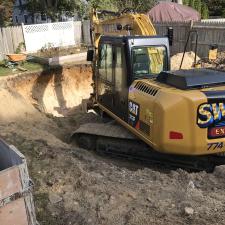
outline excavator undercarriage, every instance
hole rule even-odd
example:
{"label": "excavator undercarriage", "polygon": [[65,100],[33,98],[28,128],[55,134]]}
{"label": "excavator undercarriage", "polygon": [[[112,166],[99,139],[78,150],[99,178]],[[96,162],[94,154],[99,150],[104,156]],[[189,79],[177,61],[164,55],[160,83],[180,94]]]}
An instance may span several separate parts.
{"label": "excavator undercarriage", "polygon": [[214,155],[198,156],[178,155],[161,153],[155,150],[133,135],[133,134],[113,120],[109,122],[105,123],[89,123],[82,125],[73,133],[70,140],[80,147],[89,150],[96,152],[98,154],[108,157],[114,157],[136,162],[148,167],[159,165],[169,169],[174,169],[181,168],[193,172],[201,171],[212,172],[216,166],[223,165],[225,164],[225,159],[224,155],[220,154]]}

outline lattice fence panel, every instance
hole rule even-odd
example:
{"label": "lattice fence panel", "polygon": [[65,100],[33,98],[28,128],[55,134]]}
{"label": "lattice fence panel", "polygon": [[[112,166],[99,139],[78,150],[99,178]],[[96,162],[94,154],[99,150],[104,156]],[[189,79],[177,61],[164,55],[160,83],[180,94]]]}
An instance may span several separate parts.
{"label": "lattice fence panel", "polygon": [[62,47],[74,45],[76,44],[74,35],[75,33],[74,28],[74,24],[73,20],[68,22],[51,23],[45,24],[24,25],[23,28],[24,35],[26,47],[27,52],[35,52],[43,48],[54,47]]}

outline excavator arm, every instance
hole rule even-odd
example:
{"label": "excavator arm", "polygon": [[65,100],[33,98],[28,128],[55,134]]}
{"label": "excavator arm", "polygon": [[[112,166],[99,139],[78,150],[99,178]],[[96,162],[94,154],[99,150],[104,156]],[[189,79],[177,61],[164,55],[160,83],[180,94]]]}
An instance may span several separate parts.
{"label": "excavator arm", "polygon": [[134,35],[149,36],[156,35],[156,31],[151,21],[147,15],[135,13],[134,11],[129,9],[125,9],[120,13],[116,12],[106,11],[107,10],[101,11],[93,10],[91,16],[92,35],[94,44],[96,48],[98,47],[98,43],[101,36],[102,35],[116,36],[123,35]]}

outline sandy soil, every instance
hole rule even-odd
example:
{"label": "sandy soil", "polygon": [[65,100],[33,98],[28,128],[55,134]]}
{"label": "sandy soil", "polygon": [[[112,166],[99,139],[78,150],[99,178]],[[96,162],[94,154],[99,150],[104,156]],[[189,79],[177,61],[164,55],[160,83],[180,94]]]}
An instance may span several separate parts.
{"label": "sandy soil", "polygon": [[[186,52],[184,58],[182,65],[182,69],[189,69],[193,67],[195,55],[194,52]],[[179,53],[175,54],[175,55],[171,57],[171,70],[179,70],[183,54],[184,53]],[[197,55],[196,57],[196,61],[199,61],[200,59]]]}
{"label": "sandy soil", "polygon": [[[200,224],[225,224],[225,166],[217,167],[212,175],[205,172],[189,173],[183,170],[170,170],[154,166],[147,168],[141,165],[122,160],[106,158],[73,146],[68,143],[69,134],[81,123],[100,120],[93,113],[85,114],[78,111],[66,117],[54,117],[41,111],[43,102],[50,102],[51,108],[57,97],[47,88],[57,90],[57,86],[46,85],[37,73],[28,79],[22,78],[14,78],[7,80],[0,80],[0,102],[0,123],[1,135],[7,142],[16,146],[27,157],[30,174],[35,184],[34,193],[37,217],[41,225],[122,225],[191,224],[195,225]],[[76,73],[77,69],[72,68],[62,70],[64,81],[71,79],[71,74]],[[40,81],[41,89],[46,95],[39,93],[34,87],[38,79]],[[82,70],[81,75],[88,83],[90,72]],[[73,99],[67,99],[73,94],[67,94],[64,100],[69,103]],[[71,110],[72,105],[66,105],[65,110]],[[78,106],[73,101],[74,107]]]}
{"label": "sandy soil", "polygon": [[[211,61],[207,59],[202,59],[197,56],[196,57],[196,62],[203,68],[215,68],[219,70],[224,70],[225,72],[225,52],[218,52],[217,59]],[[187,52],[185,55],[182,66],[182,69],[189,69],[193,68],[193,65],[195,56],[194,52]],[[179,70],[183,54],[184,53],[177,53],[177,54],[171,57],[171,70]]]}
{"label": "sandy soil", "polygon": [[223,52],[219,52],[217,56],[217,59],[212,61],[206,60],[201,60],[202,66],[206,68],[212,68],[210,67],[216,68],[216,69],[225,71],[225,51]]}

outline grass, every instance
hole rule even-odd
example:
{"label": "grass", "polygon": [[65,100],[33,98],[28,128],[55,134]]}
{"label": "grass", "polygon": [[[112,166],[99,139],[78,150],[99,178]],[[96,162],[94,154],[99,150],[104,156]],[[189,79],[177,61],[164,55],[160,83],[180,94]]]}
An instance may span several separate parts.
{"label": "grass", "polygon": [[29,72],[30,70],[30,72],[39,70],[43,70],[44,69],[43,65],[37,63],[27,62],[20,66],[28,71],[22,71],[18,69],[17,70],[15,66],[15,69],[11,69],[6,67],[4,62],[0,62],[0,76],[4,76],[16,74],[25,72]]}

